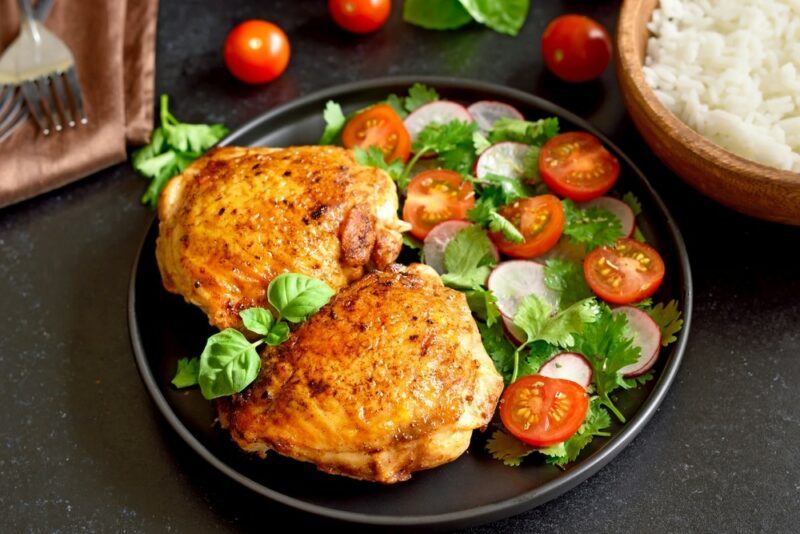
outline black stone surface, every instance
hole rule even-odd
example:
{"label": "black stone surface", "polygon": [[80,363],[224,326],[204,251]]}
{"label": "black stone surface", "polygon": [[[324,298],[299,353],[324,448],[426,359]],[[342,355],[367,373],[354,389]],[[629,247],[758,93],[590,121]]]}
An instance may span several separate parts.
{"label": "black stone surface", "polygon": [[[521,516],[476,528],[473,532],[759,531],[792,532],[800,521],[800,420],[796,381],[800,380],[800,270],[796,262],[800,229],[755,221],[722,208],[685,187],[652,156],[625,115],[611,68],[599,82],[580,87],[565,86],[543,71],[538,42],[546,22],[564,11],[592,14],[613,31],[619,2],[535,1],[522,34],[513,39],[474,26],[455,32],[428,32],[402,23],[397,5],[390,24],[375,36],[353,38],[329,23],[323,1],[213,1],[163,0],[159,17],[157,90],[174,96],[173,110],[180,119],[205,122],[222,121],[233,128],[277,104],[336,83],[391,74],[437,74],[484,79],[532,92],[582,115],[610,135],[647,173],[680,222],[694,270],[696,299],[693,329],[682,370],[658,413],[637,439],[600,473],[560,498]],[[328,526],[254,497],[212,471],[169,430],[149,400],[133,363],[126,324],[127,283],[131,261],[152,214],[138,204],[145,183],[124,163],[55,192],[0,211],[0,495],[0,531],[158,531],[205,532],[276,529],[285,520],[296,526]],[[265,87],[245,87],[229,77],[218,54],[225,34],[236,22],[253,17],[271,19],[285,28],[293,44],[293,60],[284,77]]]}

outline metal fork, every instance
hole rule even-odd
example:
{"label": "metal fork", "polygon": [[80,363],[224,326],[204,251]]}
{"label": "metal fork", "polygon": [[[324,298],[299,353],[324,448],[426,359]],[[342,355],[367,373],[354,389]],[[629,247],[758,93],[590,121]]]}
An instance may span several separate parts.
{"label": "metal fork", "polygon": [[[0,141],[11,132],[4,134],[4,128],[15,126],[20,119],[20,111],[16,109],[20,98],[14,98],[18,88],[30,112],[44,135],[49,135],[51,128],[58,132],[62,131],[65,123],[69,127],[74,127],[78,123],[84,124],[88,122],[84,108],[80,89],[75,71],[74,58],[68,47],[35,19],[29,0],[18,0],[21,14],[21,33],[0,59]],[[4,108],[8,116],[4,119]]]}

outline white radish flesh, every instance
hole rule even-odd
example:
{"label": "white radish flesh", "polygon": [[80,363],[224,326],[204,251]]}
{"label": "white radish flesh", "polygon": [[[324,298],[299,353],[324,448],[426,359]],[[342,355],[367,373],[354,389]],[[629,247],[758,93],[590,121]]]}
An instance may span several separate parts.
{"label": "white radish flesh", "polygon": [[455,120],[466,122],[473,122],[473,118],[464,106],[451,101],[441,100],[425,104],[407,116],[403,123],[411,138],[412,142],[416,141],[417,136],[428,124],[435,123],[446,124]]}
{"label": "white radish flesh", "polygon": [[624,202],[615,198],[606,196],[604,196],[579,204],[579,207],[583,209],[594,207],[604,209],[610,212],[620,220],[622,233],[624,237],[629,237],[633,235],[635,227],[635,216],[631,208]]}
{"label": "white radish flesh", "polygon": [[522,179],[531,178],[530,173],[530,169],[526,169],[526,159],[531,151],[534,150],[531,146],[523,143],[511,142],[503,142],[492,145],[488,148],[479,156],[476,166],[476,175],[479,180],[489,174],[493,174],[511,178]]}
{"label": "white radish flesh", "polygon": [[613,314],[624,314],[628,321],[629,328],[633,336],[633,344],[640,348],[640,356],[636,362],[625,367],[620,370],[624,377],[630,378],[642,375],[651,369],[657,360],[660,351],[661,341],[660,328],[647,313],[637,308],[629,306],[623,306],[613,310]]}
{"label": "white radish flesh", "polygon": [[489,131],[496,121],[502,118],[508,118],[524,120],[523,115],[514,107],[501,102],[484,100],[473,103],[467,108],[468,112],[472,115],[480,130],[483,132]]}
{"label": "white radish flesh", "polygon": [[[459,231],[473,225],[470,222],[457,220],[443,222],[437,225],[429,232],[424,241],[423,252],[425,263],[434,269],[440,274],[445,273],[444,260],[444,256],[446,248],[449,243]],[[495,260],[499,260],[499,254],[495,246],[491,243],[491,249]]]}
{"label": "white radish flesh", "polygon": [[590,364],[583,355],[577,353],[565,352],[555,356],[543,364],[539,370],[538,374],[552,378],[556,378],[570,380],[588,388],[591,383],[593,372],[592,368]]}
{"label": "white radish flesh", "polygon": [[523,300],[530,294],[534,294],[545,301],[555,310],[557,310],[558,294],[547,287],[544,281],[544,266],[532,261],[514,260],[504,262],[495,267],[488,279],[487,286],[496,298],[499,311],[507,319],[512,320]]}

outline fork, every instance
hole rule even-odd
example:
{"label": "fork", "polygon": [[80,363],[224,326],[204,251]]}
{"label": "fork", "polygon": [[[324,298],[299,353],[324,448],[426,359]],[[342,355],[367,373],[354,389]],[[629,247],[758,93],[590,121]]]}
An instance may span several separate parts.
{"label": "fork", "polygon": [[[77,80],[73,56],[69,48],[59,39],[34,19],[32,7],[29,0],[18,0],[21,17],[21,33],[0,59],[0,122],[0,137],[7,120],[10,124],[19,114],[13,96],[18,87],[28,109],[44,135],[49,135],[52,129],[60,133],[64,128],[63,122],[69,127],[87,123],[80,87]],[[3,108],[10,108],[7,119],[3,119]]]}

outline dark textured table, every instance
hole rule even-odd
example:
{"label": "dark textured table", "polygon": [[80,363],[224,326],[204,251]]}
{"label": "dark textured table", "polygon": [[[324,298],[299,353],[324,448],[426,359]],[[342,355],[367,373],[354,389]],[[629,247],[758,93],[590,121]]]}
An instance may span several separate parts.
{"label": "dark textured table", "polygon": [[[586,12],[613,29],[619,3],[535,0],[526,26],[515,40],[475,26],[455,32],[428,32],[402,23],[397,7],[389,25],[376,35],[358,38],[339,32],[328,19],[323,1],[163,1],[159,18],[157,90],[172,95],[174,113],[183,120],[225,123],[233,128],[279,104],[326,86],[389,74],[437,74],[485,79],[529,91],[577,112],[611,136],[644,169],[677,218],[686,240],[695,275],[696,303],[692,332],[682,370],[658,413],[632,445],[594,477],[558,499],[525,514],[476,529],[480,531],[795,531],[800,520],[800,417],[797,406],[800,371],[800,276],[796,261],[800,230],[751,220],[711,203],[682,184],[652,156],[623,111],[612,69],[599,82],[580,87],[564,86],[543,71],[537,43],[547,21],[561,12]],[[0,406],[0,531],[170,531],[193,532],[275,528],[277,519],[288,519],[298,526],[318,523],[246,493],[211,469],[178,439],[154,408],[137,374],[129,344],[126,313],[128,275],[135,251],[154,214],[138,203],[146,183],[124,163],[53,193],[0,211]],[[266,87],[246,87],[229,78],[218,53],[226,33],[236,22],[252,17],[271,19],[286,29],[293,46],[292,62],[284,77]]]}

